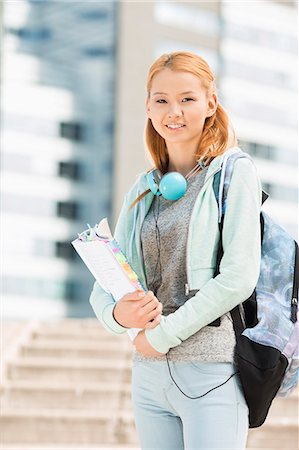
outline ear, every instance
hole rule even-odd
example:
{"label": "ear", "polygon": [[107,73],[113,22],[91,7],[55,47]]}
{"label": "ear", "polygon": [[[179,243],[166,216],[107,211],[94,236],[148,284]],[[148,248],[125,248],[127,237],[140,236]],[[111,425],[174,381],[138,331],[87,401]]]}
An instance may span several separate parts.
{"label": "ear", "polygon": [[209,98],[207,108],[207,116],[205,117],[210,117],[214,114],[216,110],[218,105],[218,101],[217,96],[216,94],[211,94],[213,95]]}
{"label": "ear", "polygon": [[146,99],[146,113],[149,119],[150,117],[151,119],[150,114],[151,114],[150,107],[150,101],[148,96]]}

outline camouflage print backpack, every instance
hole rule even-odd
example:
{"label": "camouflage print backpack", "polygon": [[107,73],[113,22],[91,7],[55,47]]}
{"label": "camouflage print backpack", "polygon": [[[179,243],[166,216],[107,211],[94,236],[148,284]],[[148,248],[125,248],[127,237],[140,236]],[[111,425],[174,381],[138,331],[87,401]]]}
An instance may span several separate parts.
{"label": "camouflage print backpack", "polygon": [[[260,215],[261,235],[261,259],[260,274],[255,290],[249,298],[231,311],[236,338],[235,361],[243,390],[249,409],[249,427],[253,428],[262,425],[267,417],[268,411],[275,396],[286,396],[295,388],[298,382],[299,360],[298,350],[299,346],[299,323],[297,315],[298,293],[298,244],[286,231],[265,213],[261,211]],[[223,253],[222,244],[222,231],[225,214],[227,194],[233,170],[234,162],[239,158],[250,158],[248,154],[237,148],[236,152],[223,159],[222,170],[215,175],[213,187],[219,210],[219,219],[220,239],[218,253],[216,274],[219,273],[220,261]],[[270,196],[263,191],[262,204]]]}

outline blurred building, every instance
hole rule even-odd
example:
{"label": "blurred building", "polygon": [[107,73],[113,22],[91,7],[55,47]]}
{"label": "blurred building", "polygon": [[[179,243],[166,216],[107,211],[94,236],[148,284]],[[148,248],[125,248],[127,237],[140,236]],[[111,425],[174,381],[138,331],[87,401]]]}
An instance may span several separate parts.
{"label": "blurred building", "polygon": [[2,266],[4,313],[6,317],[39,317],[93,315],[87,300],[94,279],[69,244],[78,232],[86,228],[86,222],[93,224],[103,217],[108,217],[113,232],[124,194],[139,173],[150,165],[143,139],[145,120],[146,79],[148,67],[161,53],[179,50],[195,51],[207,60],[215,74],[219,98],[231,116],[242,148],[254,157],[264,188],[271,196],[264,208],[296,238],[297,166],[296,105],[296,2],[261,1],[257,2],[99,2],[67,2],[20,0],[16,2],[4,1],[3,14],[4,30],[2,75],[2,176],[3,252],[6,256]]}
{"label": "blurred building", "polygon": [[271,195],[263,208],[279,221],[293,236],[297,238],[296,209],[298,199],[297,182],[298,166],[297,115],[297,47],[296,12],[294,2],[222,2],[223,37],[221,44],[221,56],[223,63],[220,83],[225,105],[229,111],[236,127],[242,148],[254,157],[265,190]]}
{"label": "blurred building", "polygon": [[46,317],[66,315],[91,315],[91,309],[86,298],[93,279],[69,243],[79,232],[87,228],[86,222],[97,223],[99,216],[111,216],[111,206],[114,126],[115,40],[116,7],[113,2],[82,2],[24,1],[13,2],[7,1],[4,5],[4,28],[2,84],[2,174],[3,254],[5,254],[2,278],[4,306],[4,316]]}

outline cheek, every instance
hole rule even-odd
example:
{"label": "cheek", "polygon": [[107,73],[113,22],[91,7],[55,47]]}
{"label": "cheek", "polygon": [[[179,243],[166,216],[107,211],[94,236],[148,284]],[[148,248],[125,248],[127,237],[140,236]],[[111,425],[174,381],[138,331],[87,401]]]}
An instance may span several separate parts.
{"label": "cheek", "polygon": [[156,112],[152,111],[151,118],[152,123],[155,129],[158,128],[160,129],[163,128],[164,115],[160,112]]}
{"label": "cheek", "polygon": [[163,123],[162,125],[160,121],[156,121],[152,120],[152,123],[153,127],[159,135],[161,135],[164,139],[166,135],[165,132],[164,126]]}

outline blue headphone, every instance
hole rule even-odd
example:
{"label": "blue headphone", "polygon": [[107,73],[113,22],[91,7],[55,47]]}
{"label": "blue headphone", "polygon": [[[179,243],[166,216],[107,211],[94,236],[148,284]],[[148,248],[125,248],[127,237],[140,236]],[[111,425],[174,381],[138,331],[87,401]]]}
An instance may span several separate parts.
{"label": "blue headphone", "polygon": [[[147,175],[147,181],[150,189],[153,194],[157,196],[161,196],[168,200],[174,201],[179,199],[185,195],[187,188],[187,179],[180,173],[175,171],[167,173],[164,175],[157,169],[152,169]],[[198,160],[198,164],[202,169],[206,165]]]}
{"label": "blue headphone", "polygon": [[186,193],[187,187],[187,182],[184,176],[178,172],[170,172],[164,175],[157,169],[152,169],[147,175],[147,179],[149,187],[153,194],[157,196],[161,196],[166,199],[174,201],[179,199]]}

